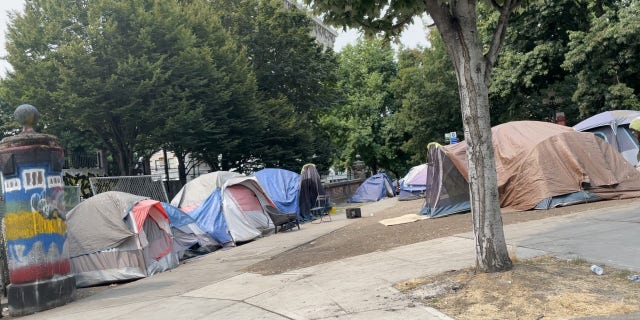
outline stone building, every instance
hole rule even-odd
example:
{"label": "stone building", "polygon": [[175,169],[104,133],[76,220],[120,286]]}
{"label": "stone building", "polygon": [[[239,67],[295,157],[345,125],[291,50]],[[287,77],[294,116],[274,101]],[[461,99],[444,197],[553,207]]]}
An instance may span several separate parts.
{"label": "stone building", "polygon": [[[316,41],[320,44],[325,48],[331,48],[333,49],[336,38],[338,34],[337,31],[330,27],[323,24],[321,20],[317,17],[312,16],[310,17],[314,23],[314,29],[310,34],[315,37]],[[285,8],[289,9],[298,6],[294,1],[287,0],[283,0]]]}

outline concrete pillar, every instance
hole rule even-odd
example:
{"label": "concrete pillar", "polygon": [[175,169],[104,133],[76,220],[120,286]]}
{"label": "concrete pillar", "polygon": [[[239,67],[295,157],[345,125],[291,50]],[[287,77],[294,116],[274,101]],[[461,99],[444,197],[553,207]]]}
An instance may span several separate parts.
{"label": "concrete pillar", "polygon": [[66,229],[62,173],[64,158],[63,151],[56,137],[50,135],[37,133],[32,129],[39,117],[37,109],[30,105],[20,105],[13,115],[23,126],[23,131],[18,135],[6,138],[0,141],[0,166],[3,178],[3,190],[6,203],[4,222],[4,230],[10,282],[7,288],[8,307],[10,315],[17,316],[29,314],[59,306],[67,303],[72,300],[76,290],[74,277],[71,271],[66,240]]}

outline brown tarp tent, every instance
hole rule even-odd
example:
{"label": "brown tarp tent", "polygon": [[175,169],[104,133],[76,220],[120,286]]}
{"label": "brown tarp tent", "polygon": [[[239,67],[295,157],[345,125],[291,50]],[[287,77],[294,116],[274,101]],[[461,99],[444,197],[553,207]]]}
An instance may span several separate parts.
{"label": "brown tarp tent", "polygon": [[[516,121],[492,127],[492,139],[495,152],[499,194],[501,207],[522,210],[532,209],[546,199],[583,191],[602,199],[618,199],[640,197],[640,173],[619,153],[603,140],[590,133],[574,131],[572,128],[546,122],[528,121]],[[445,154],[468,183],[468,168],[466,154],[466,142],[441,147]]]}

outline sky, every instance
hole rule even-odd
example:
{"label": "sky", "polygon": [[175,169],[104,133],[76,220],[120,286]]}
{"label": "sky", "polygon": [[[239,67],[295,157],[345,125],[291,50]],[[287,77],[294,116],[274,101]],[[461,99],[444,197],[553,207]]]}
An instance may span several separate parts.
{"label": "sky", "polygon": [[6,26],[8,22],[8,16],[7,11],[12,10],[22,10],[24,0],[0,0],[0,76],[3,77],[7,70],[10,66],[3,57],[6,55],[5,44],[5,38]]}
{"label": "sky", "polygon": [[[5,36],[6,26],[8,22],[8,16],[7,11],[12,10],[22,10],[24,0],[0,0],[0,77],[3,77],[10,66],[3,57],[6,55],[5,44]],[[401,36],[401,42],[406,48],[426,47],[428,44],[425,28],[421,18],[415,18],[413,23]],[[349,44],[355,44],[361,34],[355,30],[347,30],[346,32],[338,29],[338,36],[335,43],[334,51],[339,52],[345,46]]]}

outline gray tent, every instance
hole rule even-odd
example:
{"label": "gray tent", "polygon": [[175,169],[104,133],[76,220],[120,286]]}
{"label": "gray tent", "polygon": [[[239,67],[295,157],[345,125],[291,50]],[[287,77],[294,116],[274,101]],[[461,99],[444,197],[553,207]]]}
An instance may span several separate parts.
{"label": "gray tent", "polygon": [[639,149],[638,142],[631,133],[629,127],[630,122],[635,118],[640,116],[640,111],[634,110],[613,110],[600,113],[582,121],[573,127],[577,131],[590,132],[601,138],[613,146],[619,152],[623,155],[623,157],[633,165],[637,165],[637,156]]}
{"label": "gray tent", "polygon": [[217,171],[202,175],[190,181],[186,184],[182,188],[171,201],[171,203],[174,207],[192,209],[200,205],[217,189],[221,189],[225,182],[231,178],[245,176],[239,173],[227,171]]}
{"label": "gray tent", "polygon": [[169,219],[160,202],[122,192],[111,191],[96,195],[82,202],[67,214],[67,228],[71,267],[75,274],[77,286],[82,287],[142,278],[174,268],[178,265],[178,258],[173,249],[173,239]]}

